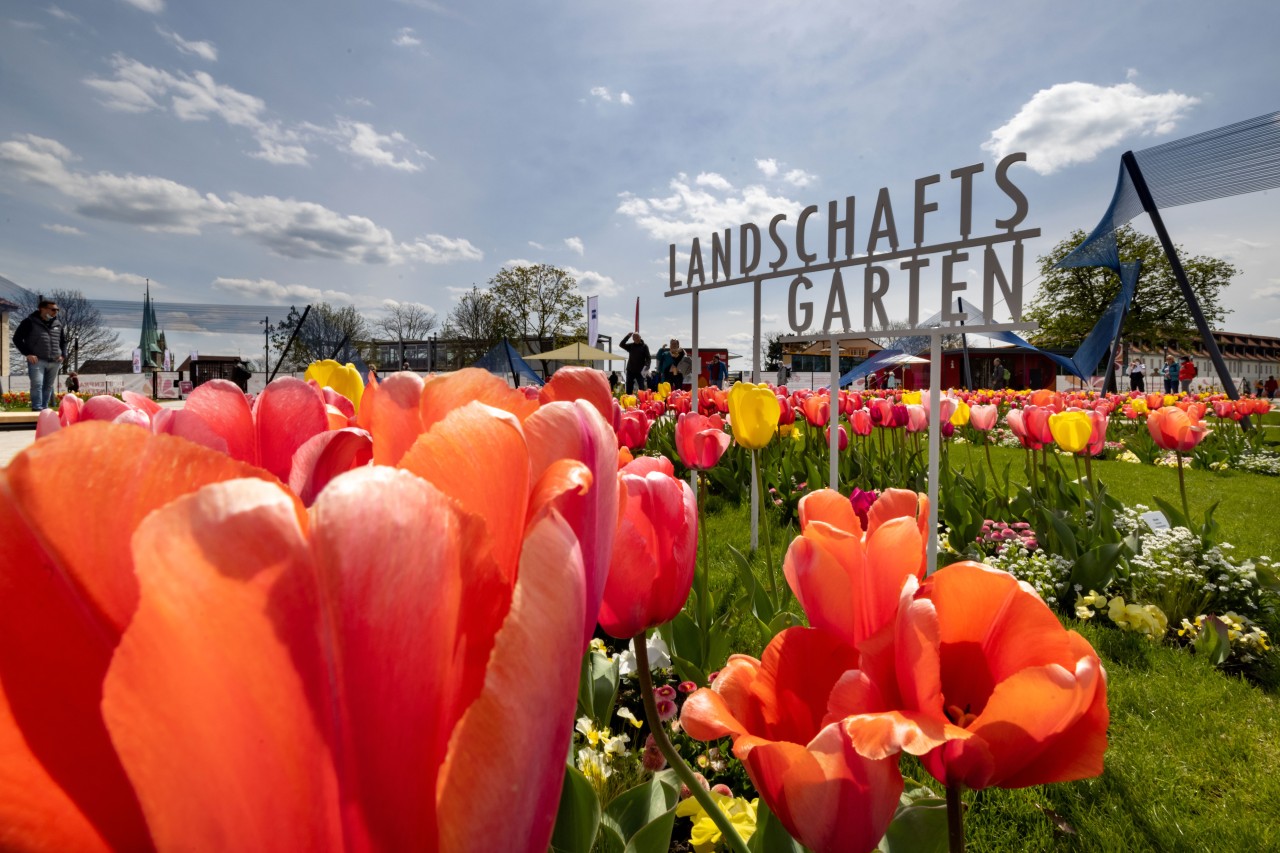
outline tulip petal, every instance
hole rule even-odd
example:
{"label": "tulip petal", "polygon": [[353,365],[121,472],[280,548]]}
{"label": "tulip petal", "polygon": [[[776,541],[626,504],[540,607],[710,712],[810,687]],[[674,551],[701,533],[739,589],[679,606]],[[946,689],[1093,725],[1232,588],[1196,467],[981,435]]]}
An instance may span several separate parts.
{"label": "tulip petal", "polygon": [[793,540],[784,559],[784,577],[806,613],[810,625],[832,632],[852,646],[860,639],[855,603],[853,574],[861,572],[862,552],[859,543],[850,536],[842,542],[838,535],[825,537],[820,545],[817,535],[818,524],[812,524],[806,534]]}
{"label": "tulip petal", "polygon": [[904,785],[895,758],[873,761],[859,756],[839,723],[827,726],[807,745],[759,742],[741,737],[735,747],[735,755],[744,747],[742,759],[762,796],[789,832],[804,845],[814,850],[859,853],[874,849],[891,821]]}
{"label": "tulip petal", "polygon": [[420,405],[425,396],[423,380],[417,374],[402,372],[392,374],[382,381],[367,388],[361,402],[358,419],[358,424],[373,436],[373,464],[395,466],[426,428],[420,415]]}
{"label": "tulip petal", "polygon": [[522,422],[539,407],[538,401],[528,399],[521,390],[512,388],[503,380],[486,370],[475,368],[467,368],[451,373],[434,377],[421,389],[420,416],[423,431],[427,429],[445,417],[452,411],[473,401],[481,402],[515,415]]}
{"label": "tulip petal", "polygon": [[372,438],[366,431],[355,428],[342,428],[316,434],[299,447],[293,456],[288,483],[291,490],[308,506],[314,503],[318,495],[331,480],[349,470],[369,464],[372,458]]}
{"label": "tulip petal", "polygon": [[294,454],[300,446],[313,436],[328,431],[328,421],[321,395],[305,382],[290,376],[272,381],[255,399],[253,413],[260,465],[283,482],[288,482]]}
{"label": "tulip petal", "polygon": [[129,406],[146,414],[149,418],[159,412],[162,408],[159,404],[143,394],[126,390],[121,393],[122,401]]}
{"label": "tulip petal", "polygon": [[747,655],[734,654],[730,657],[715,680],[713,688],[701,688],[687,698],[681,711],[681,725],[690,736],[700,741],[711,741],[726,736],[762,731],[765,724],[762,704],[758,701],[756,685],[763,676],[760,661]]}
{"label": "tulip petal", "polygon": [[282,488],[251,479],[212,485],[156,512],[139,527],[133,539],[141,596],[136,615],[123,636],[103,686],[103,716],[141,802],[158,848],[180,849],[198,845],[252,849],[336,849],[342,845],[338,788],[325,731],[329,725],[324,663],[314,622],[318,609],[298,505]]}
{"label": "tulip petal", "polygon": [[[498,565],[512,570],[516,567],[527,514],[530,478],[526,438],[516,418],[508,413],[477,402],[455,409],[418,439],[400,461],[400,466],[427,480],[456,501],[468,513],[484,519],[489,529],[488,549]],[[412,374],[394,374],[378,388],[379,402],[384,389],[398,376]]]}
{"label": "tulip petal", "polygon": [[[439,783],[440,849],[454,851],[491,851],[493,839],[482,827],[504,827],[509,850],[546,851],[555,819],[576,701],[579,670],[580,626],[563,614],[581,612],[584,606],[583,571],[572,530],[553,511],[534,520],[526,538],[510,612],[497,637],[480,697],[469,708],[456,729]],[[536,648],[542,661],[537,678],[530,678],[528,656]]]}
{"label": "tulip petal", "polygon": [[183,411],[199,417],[218,435],[226,441],[227,451],[232,458],[252,464],[258,464],[253,417],[249,404],[240,388],[227,380],[215,379],[207,381],[196,387],[186,401]]}
{"label": "tulip petal", "polygon": [[824,522],[840,530],[858,537],[863,533],[861,523],[848,498],[831,489],[819,489],[804,496],[799,503],[799,513],[800,525],[802,532],[811,523],[817,521]]}
{"label": "tulip petal", "polygon": [[556,459],[568,458],[578,460],[587,466],[592,476],[592,488],[585,493],[568,492],[556,502],[556,508],[578,536],[586,579],[586,604],[583,616],[583,649],[588,644],[595,627],[610,565],[619,510],[616,467],[617,451],[616,437],[608,421],[589,403],[580,400],[572,403],[548,403],[529,415],[524,424],[528,447],[530,469],[535,482]]}
{"label": "tulip petal", "polygon": [[80,413],[80,420],[93,420],[112,421],[122,413],[129,410],[129,406],[122,401],[106,395],[97,395],[86,401]]}
{"label": "tulip petal", "polygon": [[608,381],[602,372],[592,368],[580,367],[562,367],[554,373],[549,381],[539,391],[539,402],[544,405],[549,402],[583,400],[591,405],[599,412],[606,423],[612,423],[614,402]]}

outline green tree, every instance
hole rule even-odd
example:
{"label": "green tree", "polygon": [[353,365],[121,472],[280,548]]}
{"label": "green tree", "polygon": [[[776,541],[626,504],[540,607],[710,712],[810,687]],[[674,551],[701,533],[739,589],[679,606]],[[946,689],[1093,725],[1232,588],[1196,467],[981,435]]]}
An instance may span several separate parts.
{"label": "green tree", "polygon": [[486,347],[490,346],[501,336],[498,318],[492,294],[473,285],[472,289],[460,297],[448,317],[444,330],[444,338],[462,338],[485,343]]}
{"label": "green tree", "polygon": [[[1070,347],[1079,344],[1120,291],[1119,275],[1109,269],[1094,267],[1059,269],[1055,265],[1087,237],[1084,231],[1076,230],[1039,259],[1041,277],[1039,291],[1025,315],[1039,325],[1035,343]],[[1126,346],[1131,341],[1143,341],[1150,345],[1184,348],[1200,339],[1195,323],[1159,241],[1126,226],[1115,232],[1122,262],[1142,261],[1142,267],[1132,303],[1126,316],[1122,331]],[[1180,245],[1177,250],[1199,304],[1211,328],[1219,327],[1226,314],[1220,303],[1220,293],[1240,271],[1229,262],[1208,256],[1188,256]]]}
{"label": "green tree", "polygon": [[502,332],[524,338],[544,339],[585,333],[584,298],[578,291],[576,279],[564,270],[545,264],[501,269],[489,282],[499,328]]}
{"label": "green tree", "polygon": [[[343,358],[356,351],[366,360],[373,357],[368,349],[371,327],[367,319],[353,306],[336,307],[323,302],[313,304],[300,328],[302,313],[292,305],[286,319],[277,324],[271,334],[272,346],[284,370],[299,371],[314,361],[336,357]],[[296,327],[298,332],[287,352],[283,351]]]}

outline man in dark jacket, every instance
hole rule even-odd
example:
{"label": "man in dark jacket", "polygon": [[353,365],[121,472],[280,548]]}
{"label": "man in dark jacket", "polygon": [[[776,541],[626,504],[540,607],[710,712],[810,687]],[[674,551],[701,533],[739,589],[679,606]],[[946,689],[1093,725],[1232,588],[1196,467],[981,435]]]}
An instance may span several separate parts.
{"label": "man in dark jacket", "polygon": [[632,394],[637,387],[644,389],[643,371],[650,366],[651,356],[649,348],[638,333],[633,332],[624,336],[619,345],[629,353],[626,368],[626,394]]}
{"label": "man in dark jacket", "polygon": [[56,388],[57,377],[66,356],[67,344],[64,328],[58,316],[60,308],[54,300],[42,299],[37,309],[20,323],[14,335],[14,345],[27,360],[32,410],[37,412],[49,407]]}

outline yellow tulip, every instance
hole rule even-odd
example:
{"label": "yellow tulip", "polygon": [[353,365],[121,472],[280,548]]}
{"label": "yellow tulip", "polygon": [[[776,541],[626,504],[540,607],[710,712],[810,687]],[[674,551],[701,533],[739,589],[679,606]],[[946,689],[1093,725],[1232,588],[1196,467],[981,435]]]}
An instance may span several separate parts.
{"label": "yellow tulip", "polygon": [[315,380],[320,387],[327,387],[350,400],[358,412],[364,389],[364,383],[357,369],[350,363],[343,365],[332,359],[327,359],[309,364],[304,377],[307,381]]}
{"label": "yellow tulip", "polygon": [[901,403],[904,405],[909,405],[913,404],[918,405],[922,405],[922,393],[919,391],[910,391],[902,393],[901,397]]}
{"label": "yellow tulip", "polygon": [[728,405],[731,425],[735,441],[741,446],[750,450],[762,449],[771,441],[777,429],[781,413],[781,407],[772,389],[766,384],[756,385],[744,382],[736,382],[728,394]]}
{"label": "yellow tulip", "polygon": [[1134,398],[1130,404],[1135,414],[1147,414],[1149,410],[1145,398]]}
{"label": "yellow tulip", "polygon": [[962,400],[958,400],[956,408],[950,420],[953,425],[957,427],[964,426],[969,423],[970,417],[970,407]]}
{"label": "yellow tulip", "polygon": [[1088,414],[1082,411],[1066,411],[1051,415],[1049,419],[1050,432],[1060,448],[1071,453],[1078,453],[1082,451],[1088,446],[1092,431],[1092,425]]}

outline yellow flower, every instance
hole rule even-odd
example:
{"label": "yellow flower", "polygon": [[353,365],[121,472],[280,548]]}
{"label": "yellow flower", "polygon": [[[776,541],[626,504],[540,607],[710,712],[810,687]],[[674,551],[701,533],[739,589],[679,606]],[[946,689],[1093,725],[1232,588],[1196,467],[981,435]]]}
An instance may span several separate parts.
{"label": "yellow flower", "polygon": [[1135,398],[1129,403],[1136,414],[1147,414],[1149,410],[1145,398]]}
{"label": "yellow flower", "polygon": [[772,389],[766,384],[756,385],[744,382],[736,382],[728,394],[728,404],[731,426],[736,444],[751,450],[760,449],[768,445],[777,430],[781,407]]}
{"label": "yellow flower", "polygon": [[1088,447],[1092,431],[1092,425],[1088,414],[1082,411],[1066,411],[1050,415],[1049,425],[1053,438],[1060,448],[1071,453],[1079,453]]}
{"label": "yellow flower", "polygon": [[654,399],[664,402],[671,392],[671,382],[660,382],[654,394]]}
{"label": "yellow flower", "polygon": [[304,377],[307,381],[315,380],[319,386],[329,388],[351,401],[358,412],[364,388],[364,383],[357,369],[350,363],[343,365],[332,359],[327,359],[309,364]]}
{"label": "yellow flower", "polygon": [[637,395],[631,394],[623,394],[620,398],[620,406],[624,409],[630,409],[635,407],[638,403],[638,399]]}
{"label": "yellow flower", "polygon": [[633,727],[638,728],[643,727],[643,721],[636,718],[631,710],[624,706],[616,710],[616,715],[628,721]]}
{"label": "yellow flower", "polygon": [[1178,395],[1165,394],[1163,400],[1165,406],[1171,406],[1175,404],[1178,399]]}
{"label": "yellow flower", "polygon": [[[693,819],[690,841],[696,853],[710,853],[723,838],[719,828],[703,808],[696,798],[691,796],[680,803],[676,809],[676,815]],[[742,798],[734,798],[714,792],[709,793],[720,810],[729,817],[730,821],[744,842],[749,841],[756,829],[757,820],[758,798],[749,802]]]}
{"label": "yellow flower", "polygon": [[962,400],[957,400],[957,406],[950,420],[953,425],[957,427],[961,427],[967,425],[970,420],[970,408],[968,404]]}

